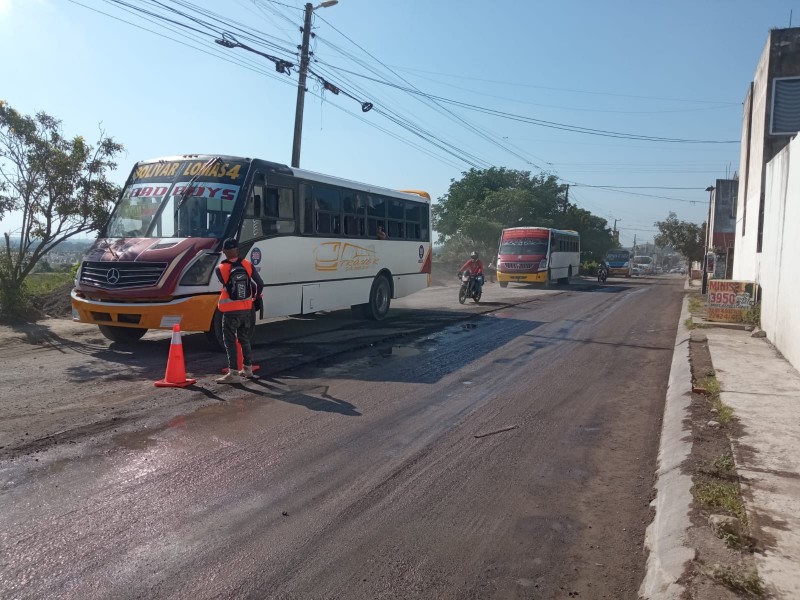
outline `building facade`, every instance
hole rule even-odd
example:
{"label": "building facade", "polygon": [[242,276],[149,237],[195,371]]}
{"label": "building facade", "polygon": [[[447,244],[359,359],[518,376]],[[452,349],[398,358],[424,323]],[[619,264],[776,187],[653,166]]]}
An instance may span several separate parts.
{"label": "building facade", "polygon": [[800,130],[800,28],[771,30],[745,98],[735,231],[733,279],[758,282],[761,292],[761,325],[770,340],[796,368],[800,368],[800,312],[793,301],[800,293],[800,278],[795,271],[800,244],[800,237],[796,233],[800,228],[800,142],[795,136]]}

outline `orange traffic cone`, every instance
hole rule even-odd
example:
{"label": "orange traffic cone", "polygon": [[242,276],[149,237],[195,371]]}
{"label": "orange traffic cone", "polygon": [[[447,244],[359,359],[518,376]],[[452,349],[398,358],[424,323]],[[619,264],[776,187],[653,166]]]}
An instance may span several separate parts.
{"label": "orange traffic cone", "polygon": [[165,375],[164,379],[154,382],[155,387],[185,387],[196,383],[195,379],[186,379],[183,350],[180,332],[180,325],[173,325],[173,332]]}
{"label": "orange traffic cone", "polygon": [[[243,367],[243,353],[241,345],[238,339],[236,340],[237,356],[237,367],[238,371],[242,371]],[[255,364],[251,366],[253,372],[260,370],[260,366]],[[222,373],[228,373],[229,369],[230,368],[226,367],[222,369]]]}

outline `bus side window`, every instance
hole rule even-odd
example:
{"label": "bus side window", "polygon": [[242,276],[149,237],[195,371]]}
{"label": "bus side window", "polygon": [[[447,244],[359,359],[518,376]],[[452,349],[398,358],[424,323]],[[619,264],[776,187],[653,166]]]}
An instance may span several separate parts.
{"label": "bus side window", "polygon": [[294,233],[295,229],[294,210],[294,190],[287,187],[268,186],[266,189],[266,197],[264,205],[264,230],[269,234],[285,234]]}
{"label": "bus side window", "polygon": [[262,200],[264,197],[264,175],[258,172],[253,179],[253,185],[248,198],[242,223],[239,241],[241,243],[263,237],[264,233],[261,220],[262,210]]}
{"label": "bus side window", "polygon": [[364,194],[358,194],[354,192],[345,192],[343,201],[344,219],[344,234],[349,237],[362,237],[365,233],[365,219],[366,199]]}
{"label": "bus side window", "polygon": [[316,213],[317,225],[317,234],[337,235],[341,235],[341,195],[338,189],[321,186],[314,186],[314,193],[313,195]]}

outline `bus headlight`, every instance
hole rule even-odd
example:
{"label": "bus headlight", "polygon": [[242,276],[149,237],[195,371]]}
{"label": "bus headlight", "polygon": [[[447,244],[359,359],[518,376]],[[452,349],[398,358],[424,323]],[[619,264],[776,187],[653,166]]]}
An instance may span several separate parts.
{"label": "bus headlight", "polygon": [[541,271],[543,271],[547,269],[547,259],[542,259],[540,262],[538,270]]}
{"label": "bus headlight", "polygon": [[215,253],[206,253],[199,256],[189,267],[185,272],[180,281],[180,285],[207,285],[210,279],[218,260],[219,255]]}

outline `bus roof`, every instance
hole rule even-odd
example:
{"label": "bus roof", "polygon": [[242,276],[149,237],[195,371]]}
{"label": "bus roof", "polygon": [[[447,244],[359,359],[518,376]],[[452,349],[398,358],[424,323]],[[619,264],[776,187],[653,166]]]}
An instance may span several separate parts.
{"label": "bus roof", "polygon": [[225,160],[244,162],[265,168],[270,171],[289,176],[293,176],[321,183],[372,193],[430,203],[430,195],[426,192],[419,190],[395,190],[344,179],[307,170],[292,168],[284,164],[258,159],[228,155],[198,154],[169,156],[139,161],[136,164],[145,164],[163,161],[170,161],[219,158]]}

